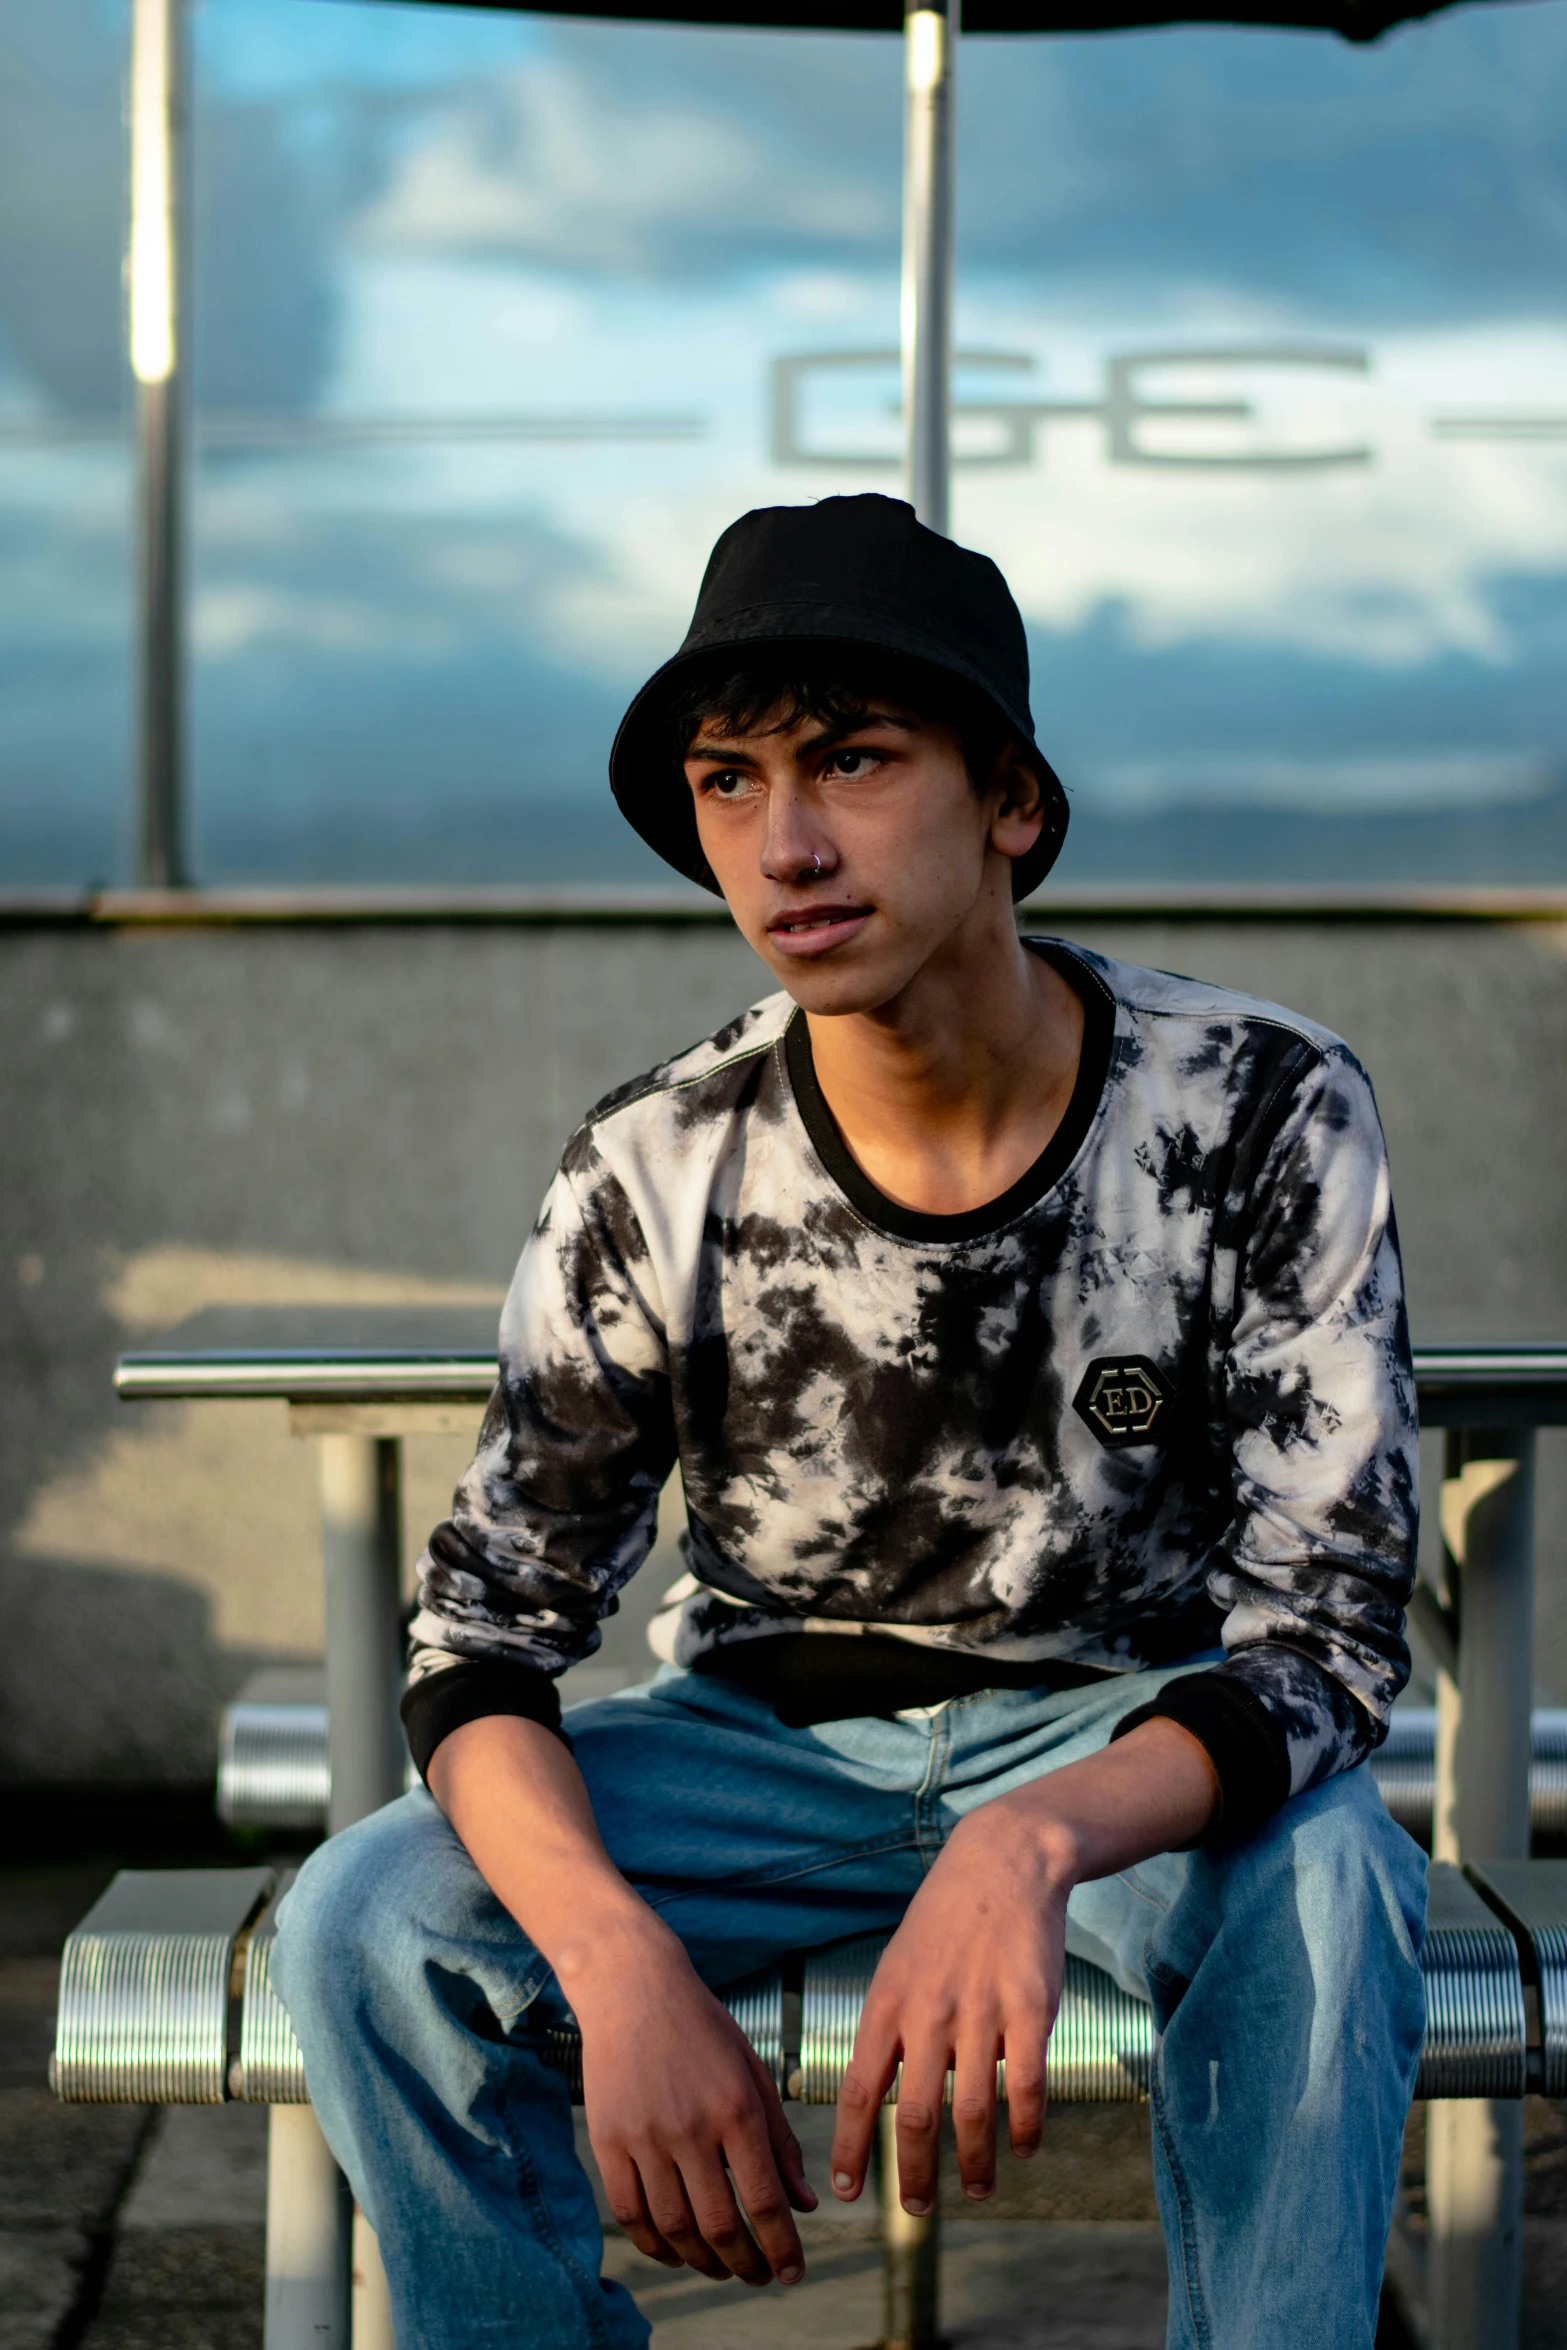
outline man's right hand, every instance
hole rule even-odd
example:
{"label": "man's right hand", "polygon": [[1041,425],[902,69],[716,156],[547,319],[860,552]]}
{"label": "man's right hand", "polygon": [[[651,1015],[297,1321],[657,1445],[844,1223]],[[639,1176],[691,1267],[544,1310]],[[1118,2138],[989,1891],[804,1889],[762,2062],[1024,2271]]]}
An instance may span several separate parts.
{"label": "man's right hand", "polygon": [[565,1744],[530,1720],[498,1716],[467,1722],[440,1743],[429,1765],[429,1786],[491,1889],[552,1967],[582,2031],[585,2098],[590,2137],[616,2220],[641,2251],[662,2263],[757,2285],[798,2282],[805,2264],[792,2212],[817,2207],[775,2085],[720,2001],[702,1984],[680,1942],[616,1870],[598,1834],[585,1784]]}
{"label": "man's right hand", "polygon": [[701,1983],[677,1939],[650,1917],[655,1937],[633,1933],[630,1947],[607,1964],[592,1963],[566,1988],[582,2031],[585,2107],[590,2136],[615,2221],[644,2254],[668,2266],[687,2265],[716,2280],[732,2276],[754,2286],[800,2281],[805,2262],[792,2211],[816,2208],[798,2143],[787,2123],[775,2084],[721,2002]]}

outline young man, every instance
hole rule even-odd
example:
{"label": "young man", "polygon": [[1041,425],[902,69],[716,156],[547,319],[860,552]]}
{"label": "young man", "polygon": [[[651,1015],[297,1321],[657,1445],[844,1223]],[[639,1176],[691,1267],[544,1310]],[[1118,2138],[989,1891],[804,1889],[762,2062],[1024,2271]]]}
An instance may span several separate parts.
{"label": "young man", "polygon": [[[474,1464],[426,1556],[405,1719],[426,1786],[314,1855],[287,1906],[278,1963],[323,2126],[380,2238],[406,2350],[630,2350],[647,2332],[627,2293],[599,2280],[600,2231],[540,2030],[568,2004],[581,2025],[587,2124],[616,2219],[652,2258],[758,2284],[803,2272],[794,2214],[816,2202],[774,2086],[713,1992],[788,1952],[888,1932],[839,2104],[830,2191],[861,2193],[882,2093],[902,2061],[896,2140],[904,2206],[930,2209],[947,2072],[964,2190],[992,2191],[999,2056],[1017,2152],[1041,2141],[1045,2050],[1069,1950],[1151,2003],[1162,2035],[1152,2098],[1158,2188],[1171,2264],[1170,2343],[1222,2350],[1369,2350],[1401,2136],[1420,2043],[1423,1864],[1361,1770],[1402,1684],[1417,1502],[1414,1402],[1384,1148],[1367,1079],[1339,1040],[1275,1007],[1017,933],[1012,906],[1051,865],[1067,824],[1062,789],[1033,741],[1023,627],[999,572],[880,497],[748,514],[718,542],[685,646],[636,698],[612,754],[619,805],[670,863],[721,894],[782,991],[596,1108],[568,1146],[503,1313],[499,1382]],[[690,1576],[656,1681],[560,1718],[556,1687],[649,1549],[659,1489],[678,1462],[688,1503]]]}

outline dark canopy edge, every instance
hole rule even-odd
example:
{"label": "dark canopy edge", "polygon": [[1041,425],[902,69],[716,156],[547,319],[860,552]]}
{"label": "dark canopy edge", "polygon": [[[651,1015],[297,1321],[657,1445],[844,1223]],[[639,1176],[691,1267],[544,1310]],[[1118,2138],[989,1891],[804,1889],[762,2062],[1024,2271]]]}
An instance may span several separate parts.
{"label": "dark canopy edge", "polygon": [[[1138,4],[1137,0],[1076,0],[1064,5],[1047,0],[964,0],[962,19],[964,34],[1095,33],[1194,23],[1331,31],[1358,44],[1373,41],[1395,26],[1444,13],[1458,0],[1430,0],[1430,5],[1410,5],[1407,0],[1279,0],[1259,0],[1254,7],[1237,0],[1210,9]],[[540,10],[520,10],[519,0],[396,0],[396,4],[453,5],[575,17],[797,30],[898,31],[903,23],[903,0],[674,0],[566,0]],[[1467,0],[1468,5],[1488,5],[1492,0]]]}

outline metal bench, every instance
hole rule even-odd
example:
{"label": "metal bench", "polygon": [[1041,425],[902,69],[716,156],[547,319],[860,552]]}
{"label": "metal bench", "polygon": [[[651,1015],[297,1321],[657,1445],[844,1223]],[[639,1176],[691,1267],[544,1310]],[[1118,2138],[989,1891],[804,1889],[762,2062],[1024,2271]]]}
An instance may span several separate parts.
{"label": "metal bench", "polygon": [[[115,1384],[126,1399],[273,1398],[320,1451],[332,1833],[395,1797],[408,1762],[397,1715],[401,1544],[398,1501],[401,1439],[414,1433],[472,1433],[494,1378],[493,1313],[453,1309],[294,1309],[210,1310],[151,1349],[121,1358]],[[1439,1701],[1432,1848],[1444,1862],[1529,1852],[1530,1720],[1518,1697],[1532,1686],[1534,1430],[1567,1424],[1567,1346],[1536,1344],[1417,1347],[1415,1367],[1423,1426],[1446,1432],[1440,1513],[1444,1549],[1438,1584],[1420,1583],[1411,1610],[1437,1668]],[[1428,2211],[1443,2350],[1504,2350],[1518,2341],[1522,2115],[1516,2096],[1443,2099],[1428,2114]],[[320,2186],[323,2231],[342,2202],[325,2171]],[[386,2327],[360,2336],[355,2350],[390,2344]]]}
{"label": "metal bench", "polygon": [[[121,1873],[65,1944],[51,2081],[59,2097],[79,2102],[248,2103],[271,2107],[265,2350],[347,2350],[351,2340],[349,2232],[335,2171],[310,2111],[301,2055],[269,1971],[279,1903],[293,1875],[258,1869]],[[1528,2087],[1567,2094],[1567,1863],[1498,1863],[1469,1874],[1441,1863],[1430,1869],[1430,1924],[1424,1956],[1428,2018],[1418,2097],[1519,2099]],[[835,2101],[882,1940],[859,1938],[769,1970],[730,1990],[726,2002],[787,2099],[821,2106]],[[1057,2103],[1137,2102],[1146,2099],[1155,2046],[1150,2010],[1096,1970],[1069,1959],[1063,2003],[1047,2056],[1048,2095]],[[933,2222],[913,2222],[886,2197],[890,2339],[935,2340],[936,2236]],[[574,2032],[549,2032],[545,2049],[580,2099],[580,2044]]]}
{"label": "metal bench", "polygon": [[[326,1674],[320,1665],[263,1668],[248,1679],[221,1716],[216,1793],[217,1814],[230,1828],[254,1828],[286,1833],[324,1834],[328,1829],[332,1784]],[[417,1772],[408,1757],[404,1785],[418,1786]]]}
{"label": "metal bench", "polygon": [[[228,1826],[324,1833],[331,1799],[325,1673],[313,1666],[263,1670],[249,1679],[222,1716],[216,1809]],[[1394,1710],[1388,1738],[1369,1765],[1391,1815],[1424,1847],[1430,1846],[1436,1782],[1437,1712],[1435,1707],[1400,1706]],[[1567,1709],[1536,1708],[1532,1716],[1531,1825],[1535,1837],[1567,1839]]]}
{"label": "metal bench", "polygon": [[321,1833],[326,1831],[330,1799],[329,1730],[324,1669],[314,1666],[267,1668],[251,1676],[222,1712],[215,1807],[227,1826]]}
{"label": "metal bench", "polygon": [[[1430,1848],[1436,1787],[1437,1708],[1400,1705],[1394,1709],[1386,1742],[1371,1759],[1370,1769],[1391,1815],[1423,1846]],[[1534,1838],[1567,1839],[1567,1709],[1536,1708],[1532,1714],[1529,1777],[1530,1826]]]}

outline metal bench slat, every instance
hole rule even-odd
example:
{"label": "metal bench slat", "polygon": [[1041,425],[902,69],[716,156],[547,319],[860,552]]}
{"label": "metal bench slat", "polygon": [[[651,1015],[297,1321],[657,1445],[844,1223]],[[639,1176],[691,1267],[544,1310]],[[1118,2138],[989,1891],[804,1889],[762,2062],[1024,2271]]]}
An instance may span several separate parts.
{"label": "metal bench slat", "polygon": [[238,2055],[229,2072],[229,2091],[236,2101],[257,2104],[309,2104],[302,2053],[289,2018],[272,1980],[271,1962],[275,1947],[278,1908],[298,1872],[291,1869],[283,1874],[264,1914],[255,1927],[246,1950]]}
{"label": "metal bench slat", "polygon": [[227,2095],[227,2045],[232,1971],[236,1941],[274,1886],[273,1871],[257,1868],[244,1870],[121,1872],[66,1942],[63,1954],[55,2051],[50,2066],[51,2085],[63,2100],[89,2102],[222,2103]]}
{"label": "metal bench slat", "polygon": [[[1047,2053],[1047,2094],[1058,2103],[1140,2102],[1147,2098],[1155,2041],[1151,2011],[1101,1971],[1068,1956],[1062,2002]],[[799,2100],[813,2105],[834,2103],[852,2050],[862,2002],[888,1937],[868,1937],[807,1957],[804,1973]],[[1005,2098],[1005,2060],[998,2065],[998,2096]],[[896,2103],[899,2084],[895,2082],[887,2102]]]}
{"label": "metal bench slat", "polygon": [[[285,1677],[274,1670],[255,1677],[226,1708],[222,1720],[216,1806],[226,1825],[296,1830],[325,1829],[329,1800],[328,1717],[321,1671],[304,1668],[288,1672],[297,1690],[287,1696],[262,1692]],[[1436,1709],[1403,1706],[1394,1710],[1388,1739],[1368,1764],[1391,1815],[1421,1843],[1429,1843],[1435,1786]],[[1533,1756],[1530,1773],[1531,1820],[1536,1834],[1567,1836],[1567,1709],[1536,1708],[1532,1718]]]}
{"label": "metal bench slat", "polygon": [[[67,1944],[53,2080],[61,2097],[105,2101],[307,2103],[300,2050],[270,1975],[278,1904],[287,1888],[265,1870],[123,1875]],[[1417,2095],[1423,2098],[1520,2098],[1528,2071],[1525,1993],[1514,1932],[1457,1869],[1435,1863],[1430,1870],[1430,1919],[1422,1963],[1429,2011]],[[834,2102],[853,2046],[860,2010],[885,1939],[867,1936],[806,1956],[799,2000],[799,2050],[787,2048],[784,1975],[776,1966],[730,1989],[725,2002],[785,2095],[810,2104]],[[1151,2010],[1099,1970],[1068,1958],[1063,2002],[1047,2055],[1048,2091],[1057,2102],[1126,2102],[1146,2099],[1156,2046]],[[1567,1864],[1520,1864],[1518,1880],[1493,1867],[1538,1951],[1550,2094],[1567,2094]],[[581,2095],[581,2041],[573,2028],[552,2028],[543,2036],[546,2053]],[[235,1945],[268,1894],[272,1897],[246,1942],[235,2061],[226,2062]],[[176,1929],[160,1936],[147,1925],[163,1900]],[[208,1926],[191,1930],[204,1905]]]}
{"label": "metal bench slat", "polygon": [[327,1823],[330,1795],[327,1710],[323,1703],[255,1704],[240,1700],[226,1707],[222,1720],[216,1808],[225,1825],[320,1831]]}
{"label": "metal bench slat", "polygon": [[[1428,1707],[1400,1706],[1393,1709],[1387,1741],[1370,1759],[1369,1767],[1392,1817],[1422,1844],[1429,1843],[1435,1794],[1436,1710]],[[1567,1708],[1535,1708],[1532,1715],[1532,1757],[1529,1778],[1531,1824],[1536,1835],[1567,1835]]]}
{"label": "metal bench slat", "polygon": [[1507,1927],[1454,1866],[1434,1862],[1428,1872],[1428,1922],[1422,1962],[1428,2008],[1416,2098],[1520,2098],[1524,2094],[1527,2062],[1524,1990],[1516,1941]]}
{"label": "metal bench slat", "polygon": [[1532,1977],[1539,2000],[1540,2079],[1537,2085],[1544,2096],[1555,2099],[1567,2098],[1567,1860],[1540,1862],[1506,1861],[1480,1863],[1469,1872],[1529,1947],[1533,1957]]}

